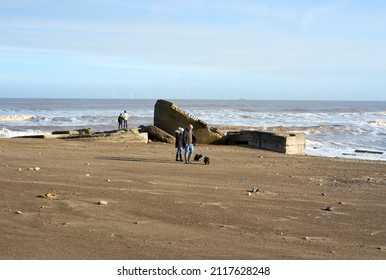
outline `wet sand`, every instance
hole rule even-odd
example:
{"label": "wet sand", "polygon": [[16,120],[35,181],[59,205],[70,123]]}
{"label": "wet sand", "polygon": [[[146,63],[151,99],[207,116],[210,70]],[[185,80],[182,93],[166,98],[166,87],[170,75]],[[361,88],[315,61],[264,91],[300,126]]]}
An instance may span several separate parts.
{"label": "wet sand", "polygon": [[[0,139],[0,259],[68,259],[73,260],[142,259],[174,259],[189,260],[212,259],[382,259],[386,259],[386,162],[381,162],[302,156],[291,156],[247,147],[202,145],[195,151],[211,157],[210,166],[198,161],[188,165],[175,160],[174,145],[164,143],[134,144],[94,141],[73,141],[53,139]],[[98,205],[99,201],[105,201],[108,205]],[[52,194],[52,199],[46,198],[45,194]],[[257,187],[257,192],[247,192]]]}

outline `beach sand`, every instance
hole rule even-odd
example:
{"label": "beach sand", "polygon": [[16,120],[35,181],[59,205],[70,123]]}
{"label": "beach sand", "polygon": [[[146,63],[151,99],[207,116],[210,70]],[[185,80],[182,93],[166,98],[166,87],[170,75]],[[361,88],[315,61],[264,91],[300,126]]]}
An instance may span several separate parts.
{"label": "beach sand", "polygon": [[[0,139],[1,164],[0,169],[0,259],[53,259],[58,260],[157,259],[161,260],[174,259],[189,260],[212,259],[386,259],[386,163],[382,162],[286,155],[247,147],[200,145],[196,151],[212,158],[209,166],[197,161],[190,165],[175,161],[174,145],[162,143],[134,144],[95,141],[74,141],[51,139]],[[99,201],[105,201],[108,205],[98,205]],[[45,198],[45,194],[51,194],[53,199]],[[258,188],[257,192],[249,193],[254,187]]]}

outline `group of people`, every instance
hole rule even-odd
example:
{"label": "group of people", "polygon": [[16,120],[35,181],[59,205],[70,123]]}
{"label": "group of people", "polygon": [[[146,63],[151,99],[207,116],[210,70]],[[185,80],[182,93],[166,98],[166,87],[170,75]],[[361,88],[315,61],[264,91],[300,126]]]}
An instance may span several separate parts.
{"label": "group of people", "polygon": [[[175,138],[175,147],[177,148],[176,157],[176,161],[183,161],[182,157],[182,153],[184,149],[184,160],[186,164],[192,164],[191,158],[194,151],[194,146],[196,142],[195,134],[194,136],[193,131],[193,125],[189,124],[185,129],[180,127],[174,132],[176,133]],[[126,110],[118,116],[118,129],[128,129],[128,122],[129,116]]]}
{"label": "group of people", "polygon": [[175,136],[176,141],[175,142],[175,147],[177,148],[176,157],[176,161],[183,161],[182,156],[182,152],[184,149],[184,158],[185,164],[191,164],[191,157],[194,151],[194,146],[196,142],[196,141],[195,137],[193,133],[193,126],[190,124],[184,129],[180,127],[175,131],[176,135]]}
{"label": "group of people", "polygon": [[118,130],[121,129],[127,129],[128,127],[128,122],[129,116],[126,110],[118,116]]}

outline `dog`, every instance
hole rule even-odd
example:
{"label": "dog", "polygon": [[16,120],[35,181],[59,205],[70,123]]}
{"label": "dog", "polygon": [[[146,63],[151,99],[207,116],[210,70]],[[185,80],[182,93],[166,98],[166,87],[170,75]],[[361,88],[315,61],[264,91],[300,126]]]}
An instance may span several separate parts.
{"label": "dog", "polygon": [[194,161],[198,161],[202,160],[203,156],[200,154],[196,154],[194,157]]}
{"label": "dog", "polygon": [[208,156],[204,156],[201,154],[196,154],[194,157],[194,161],[201,161],[202,159],[204,160],[204,164],[207,165],[211,164],[210,163],[210,158]]}

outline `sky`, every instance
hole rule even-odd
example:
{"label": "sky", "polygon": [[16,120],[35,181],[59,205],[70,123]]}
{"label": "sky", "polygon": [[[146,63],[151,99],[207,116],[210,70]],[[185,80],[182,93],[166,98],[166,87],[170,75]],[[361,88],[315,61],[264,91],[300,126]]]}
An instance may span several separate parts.
{"label": "sky", "polygon": [[0,0],[0,98],[123,98],[215,99],[344,100],[363,100],[386,101],[386,1],[376,0],[285,1],[273,0],[260,1],[256,0],[143,0],[139,1],[121,0]]}

